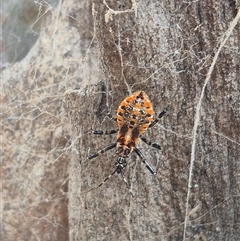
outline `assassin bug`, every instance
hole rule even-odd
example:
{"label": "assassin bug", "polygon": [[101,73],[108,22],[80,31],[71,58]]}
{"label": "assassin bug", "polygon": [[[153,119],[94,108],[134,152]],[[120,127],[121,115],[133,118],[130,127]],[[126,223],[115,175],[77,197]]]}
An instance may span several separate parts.
{"label": "assassin bug", "polygon": [[99,130],[93,131],[91,132],[96,135],[111,134],[118,133],[116,141],[95,153],[89,156],[88,159],[94,158],[116,147],[117,158],[115,162],[115,168],[113,172],[100,184],[97,186],[100,187],[104,183],[115,173],[119,173],[129,189],[129,185],[124,176],[124,171],[127,165],[126,159],[134,150],[146,167],[152,174],[156,174],[154,170],[144,157],[140,150],[136,146],[139,138],[147,144],[157,149],[161,149],[160,145],[151,142],[146,139],[142,135],[147,129],[153,126],[163,117],[167,110],[162,111],[154,121],[153,119],[154,111],[151,103],[148,97],[144,91],[138,91],[123,100],[118,108],[117,113],[117,118],[118,130],[113,130],[104,132]]}

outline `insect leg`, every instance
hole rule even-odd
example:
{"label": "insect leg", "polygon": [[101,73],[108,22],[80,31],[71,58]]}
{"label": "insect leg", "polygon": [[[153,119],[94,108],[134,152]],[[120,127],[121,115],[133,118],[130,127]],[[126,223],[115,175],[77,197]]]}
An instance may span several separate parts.
{"label": "insect leg", "polygon": [[150,174],[156,174],[156,173],[153,169],[152,167],[147,161],[144,157],[140,150],[136,148],[134,150],[139,157],[140,157],[141,161],[145,164],[147,169],[152,173]]}
{"label": "insect leg", "polygon": [[104,153],[109,150],[114,149],[112,148],[116,147],[117,143],[115,143],[117,142],[113,143],[108,146],[107,146],[104,148],[93,154],[88,157],[88,159],[91,159],[96,157]]}
{"label": "insect leg", "polygon": [[157,117],[149,126],[149,128],[153,126],[158,123],[161,118],[166,114],[168,107],[160,113]]}
{"label": "insect leg", "polygon": [[161,146],[159,144],[155,143],[153,143],[145,138],[146,137],[141,137],[140,135],[140,139],[148,145],[160,150],[161,148]]}
{"label": "insect leg", "polygon": [[92,130],[91,132],[94,134],[99,135],[103,135],[114,134],[118,132],[118,130],[103,131],[101,130]]}

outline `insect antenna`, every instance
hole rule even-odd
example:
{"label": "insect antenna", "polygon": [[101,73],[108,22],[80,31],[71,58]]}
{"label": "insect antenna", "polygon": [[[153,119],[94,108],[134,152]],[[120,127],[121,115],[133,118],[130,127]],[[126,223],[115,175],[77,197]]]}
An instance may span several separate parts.
{"label": "insect antenna", "polygon": [[160,218],[153,213],[153,212],[148,209],[146,205],[145,205],[136,198],[131,189],[131,187],[129,183],[127,181],[125,177],[123,172],[121,172],[121,176],[122,176],[124,183],[125,181],[126,187],[127,189],[134,201],[139,204],[144,208],[146,209],[148,213],[149,213],[158,220],[160,220]]}
{"label": "insect antenna", "polygon": [[118,169],[116,167],[115,170],[108,176],[104,179],[104,181],[97,186],[92,188],[85,192],[86,193],[87,193],[102,186],[105,182],[109,179],[116,173]]}
{"label": "insect antenna", "polygon": [[[148,213],[149,213],[155,218],[159,220],[161,219],[153,213],[153,212],[148,209],[146,205],[145,205],[136,198],[131,189],[131,186],[127,181],[124,175],[124,173],[125,172],[121,171],[121,176],[123,180],[126,185],[126,187],[131,196],[135,202],[139,204],[145,209],[146,209]],[[97,186],[92,188],[85,192],[83,193],[85,194],[91,191],[100,187],[109,179],[119,170],[118,167],[111,173],[111,174],[104,179],[104,181]]]}

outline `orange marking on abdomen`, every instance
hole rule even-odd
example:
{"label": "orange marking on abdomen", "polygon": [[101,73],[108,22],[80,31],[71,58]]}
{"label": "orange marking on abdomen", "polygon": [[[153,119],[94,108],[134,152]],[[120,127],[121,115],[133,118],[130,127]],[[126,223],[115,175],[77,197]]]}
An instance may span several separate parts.
{"label": "orange marking on abdomen", "polygon": [[117,148],[119,156],[125,157],[134,150],[136,144],[138,140],[140,135],[145,132],[153,120],[153,116],[154,112],[150,101],[148,97],[144,91],[137,91],[132,95],[128,97],[123,100],[118,108],[117,115],[117,121],[119,128],[117,139]]}
{"label": "orange marking on abdomen", "polygon": [[132,95],[128,97],[123,100],[118,108],[117,115],[117,120],[119,128],[120,129],[125,123],[130,129],[136,128],[140,129],[139,130],[139,135],[146,131],[153,119],[154,109],[153,111],[152,105],[148,97],[145,93],[144,91],[137,91]]}

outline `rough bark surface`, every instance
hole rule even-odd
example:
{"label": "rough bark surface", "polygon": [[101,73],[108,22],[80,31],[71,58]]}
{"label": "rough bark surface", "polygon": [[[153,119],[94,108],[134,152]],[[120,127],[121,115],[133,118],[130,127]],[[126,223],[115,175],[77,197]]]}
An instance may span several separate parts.
{"label": "rough bark surface", "polygon": [[[102,1],[94,1],[93,8],[95,35],[101,50],[102,68],[105,74],[104,80],[96,86],[91,86],[79,91],[67,92],[65,96],[66,104],[73,126],[77,127],[75,137],[79,139],[79,154],[75,158],[80,160],[81,165],[74,161],[71,167],[73,191],[76,198],[73,202],[74,207],[70,222],[72,226],[71,240],[238,240],[240,232],[238,215],[240,210],[239,187],[240,126],[239,121],[239,24],[232,32],[231,36],[219,55],[208,83],[200,106],[199,125],[195,135],[193,131],[199,101],[210,66],[230,23],[237,14],[236,4],[229,1],[222,3],[216,1],[185,3],[162,1]],[[159,125],[148,131],[144,136],[162,145],[161,152],[152,149],[139,141],[139,146],[147,159],[157,169],[157,176],[152,176],[139,161],[134,154],[129,158],[126,176],[131,185],[134,199],[130,194],[120,176],[115,175],[100,187],[95,189],[114,169],[115,151],[111,151],[93,160],[87,160],[87,156],[116,140],[116,136],[94,136],[88,131],[92,129],[110,130],[116,128],[116,123],[107,117],[109,113],[114,117],[120,101],[130,93],[140,89],[146,91],[153,103],[156,113],[169,106],[168,112]],[[193,139],[197,140],[194,145],[195,155],[191,158]],[[195,161],[192,169],[190,173],[191,161]],[[193,178],[189,184],[189,175]]]}
{"label": "rough bark surface", "polygon": [[[204,84],[209,73],[209,69],[231,22],[237,16],[238,1],[165,1],[105,0],[81,1],[73,0],[59,3],[57,8],[47,8],[47,15],[34,48],[24,60],[3,71],[3,91],[2,95],[3,131],[2,175],[3,179],[3,240],[165,240],[239,240],[240,232],[240,110],[240,49],[240,30],[239,23],[231,30],[231,34],[220,53],[205,89]],[[138,146],[157,172],[154,177],[133,153],[128,159],[126,178],[131,185],[132,197],[120,175],[115,174],[99,188],[95,188],[114,170],[115,149],[91,160],[86,157],[116,140],[116,135],[94,136],[89,130],[111,130],[117,128],[116,122],[108,116],[115,116],[118,105],[129,93],[143,89],[152,101],[156,114],[168,107],[167,113],[158,124],[144,134],[146,138],[161,145],[160,152],[139,141]],[[195,132],[197,110],[199,123]],[[203,99],[200,95],[204,89]]]}
{"label": "rough bark surface", "polygon": [[[85,15],[86,11],[91,12],[91,6],[89,2],[68,1],[53,7],[44,1],[38,1],[35,5],[35,9],[27,8],[19,13],[10,12],[8,16],[9,21],[16,15],[20,13],[22,21],[34,17],[34,22],[25,22],[31,27],[26,32],[31,32],[39,22],[35,21],[36,16],[29,16],[28,13],[35,13],[39,7],[38,19],[42,21],[41,30],[34,46],[28,54],[26,58],[5,69],[1,74],[2,79],[1,86],[1,106],[2,120],[1,145],[2,149],[1,156],[1,180],[3,180],[1,200],[2,215],[1,240],[8,241],[38,240],[45,241],[65,241],[69,239],[68,211],[68,169],[71,138],[67,129],[71,129],[68,122],[63,113],[62,102],[64,93],[68,87],[76,88],[86,84],[86,79],[98,81],[98,53],[94,51],[94,45],[90,50],[92,35],[91,29],[92,19],[91,15]],[[25,1],[24,6],[32,7]],[[16,46],[12,44],[13,49],[19,50]],[[95,71],[88,71],[91,67]],[[12,23],[7,23],[10,27]]]}

